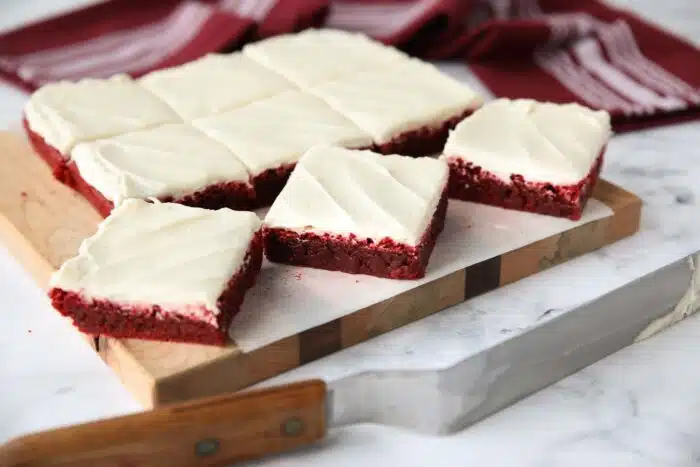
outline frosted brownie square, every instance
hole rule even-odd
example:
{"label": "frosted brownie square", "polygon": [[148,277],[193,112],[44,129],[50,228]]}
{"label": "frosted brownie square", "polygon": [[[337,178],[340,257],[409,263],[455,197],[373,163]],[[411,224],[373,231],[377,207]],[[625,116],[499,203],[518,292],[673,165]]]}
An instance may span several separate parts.
{"label": "frosted brownie square", "polygon": [[335,147],[319,146],[311,149],[301,158],[286,185],[264,219],[264,239],[266,256],[270,261],[350,273],[397,279],[411,279],[423,277],[433,248],[443,228],[447,206],[448,166],[438,159],[379,154],[369,151],[355,151]]}
{"label": "frosted brownie square", "polygon": [[125,200],[131,198],[145,199],[152,198],[211,209],[226,207],[234,209],[247,209],[251,204],[254,196],[247,169],[229,149],[188,124],[168,124],[148,129],[76,145],[71,154],[72,159],[68,166],[76,187],[104,217]]}
{"label": "frosted brownie square", "polygon": [[75,144],[146,128],[160,124],[182,121],[170,107],[125,75],[117,75],[109,79],[87,79],[75,82],[58,82],[44,86],[31,95],[24,109],[24,126],[36,151],[50,165],[57,179],[70,184],[66,167],[70,151]]}
{"label": "frosted brownie square", "polygon": [[395,62],[408,59],[407,55],[392,47],[388,47],[362,34],[332,29],[308,29],[300,33],[281,35],[246,45],[243,49],[243,54],[283,76],[303,88],[329,80],[345,76],[354,72],[388,66]]}
{"label": "frosted brownie square", "polygon": [[131,199],[121,204],[100,224],[96,233],[82,242],[77,255],[68,260],[51,277],[49,295],[53,308],[71,319],[76,327],[86,334],[218,345],[226,344],[229,324],[242,304],[246,292],[254,283],[262,261],[262,247],[259,218],[253,213],[226,209],[208,210],[169,203],[152,203]]}
{"label": "frosted brownie square", "polygon": [[579,219],[598,178],[603,162],[605,149],[611,135],[610,115],[604,111],[595,111],[580,105],[547,103],[524,99],[517,100],[499,99],[487,104],[459,124],[450,135],[441,158],[450,165],[449,193],[451,197],[513,209],[573,219]]}
{"label": "frosted brownie square", "polygon": [[210,54],[181,66],[155,71],[139,79],[139,83],[164,101],[186,121],[219,113],[239,107],[250,103],[294,88],[293,84],[280,76],[239,53],[229,54]]}
{"label": "frosted brownie square", "polygon": [[329,105],[372,135],[376,150],[384,154],[395,153],[416,156],[440,153],[450,129],[481,104],[481,98],[471,88],[444,74],[432,65],[418,60],[406,60],[385,68],[358,73],[312,87],[309,91],[325,100]]}
{"label": "frosted brownie square", "polygon": [[269,205],[281,190],[295,164],[304,152],[316,144],[327,144],[353,148],[368,148],[373,143],[370,136],[318,98],[299,91],[290,91],[223,114],[193,121],[194,125],[212,138],[224,144],[242,161],[252,178],[257,206]]}

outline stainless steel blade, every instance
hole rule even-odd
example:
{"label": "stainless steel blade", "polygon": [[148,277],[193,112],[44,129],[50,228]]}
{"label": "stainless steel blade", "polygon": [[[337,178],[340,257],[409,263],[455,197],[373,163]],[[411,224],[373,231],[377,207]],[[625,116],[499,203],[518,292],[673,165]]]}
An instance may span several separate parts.
{"label": "stainless steel blade", "polygon": [[[700,308],[700,276],[690,257],[641,278],[571,312],[566,313],[501,344],[473,355],[451,367],[433,370],[363,372],[328,383],[329,390],[327,411],[329,427],[360,423],[371,423],[398,426],[431,434],[442,435],[457,431],[566,376],[648,335],[663,328],[657,323],[665,323],[669,326]],[[694,261],[697,265],[700,255],[695,255]]]}

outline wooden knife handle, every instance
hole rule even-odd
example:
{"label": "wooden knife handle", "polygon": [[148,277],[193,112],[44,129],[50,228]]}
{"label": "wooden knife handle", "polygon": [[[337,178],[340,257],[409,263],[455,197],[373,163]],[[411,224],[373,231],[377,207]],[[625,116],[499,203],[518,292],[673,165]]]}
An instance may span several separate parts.
{"label": "wooden knife handle", "polygon": [[325,436],[325,410],[326,388],[324,382],[314,380],[266,389],[250,391],[167,406],[150,411],[23,436],[12,440],[0,448],[0,467],[131,467],[224,466],[237,461],[255,458],[313,443]]}

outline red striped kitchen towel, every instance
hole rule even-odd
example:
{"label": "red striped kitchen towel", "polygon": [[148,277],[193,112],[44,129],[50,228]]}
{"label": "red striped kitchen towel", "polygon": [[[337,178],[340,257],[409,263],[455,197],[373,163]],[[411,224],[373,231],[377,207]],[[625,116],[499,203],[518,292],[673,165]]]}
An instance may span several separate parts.
{"label": "red striped kitchen towel", "polygon": [[557,102],[576,102],[611,112],[617,132],[700,118],[700,49],[626,11],[615,9],[599,0],[179,0],[110,0],[0,36],[0,75],[29,91],[52,80],[108,76],[122,71],[137,76],[152,70],[183,63],[209,52],[236,49],[247,41],[313,26],[325,26],[362,32],[424,58],[466,60],[479,78],[497,96],[526,97]]}

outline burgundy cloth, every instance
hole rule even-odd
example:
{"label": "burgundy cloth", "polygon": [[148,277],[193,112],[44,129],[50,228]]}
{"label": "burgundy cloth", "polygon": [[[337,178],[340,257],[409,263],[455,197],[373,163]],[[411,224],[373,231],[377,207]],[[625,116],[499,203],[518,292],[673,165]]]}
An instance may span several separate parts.
{"label": "burgundy cloth", "polygon": [[155,0],[112,0],[0,35],[0,76],[29,91],[52,80],[107,76],[123,72],[137,77],[153,70],[190,61],[209,52],[235,50],[248,41],[318,25],[363,32],[424,59],[465,60],[480,80],[497,96],[561,102],[575,102],[611,112],[616,132],[699,118],[700,112],[700,49],[626,11],[616,9],[598,0]]}

